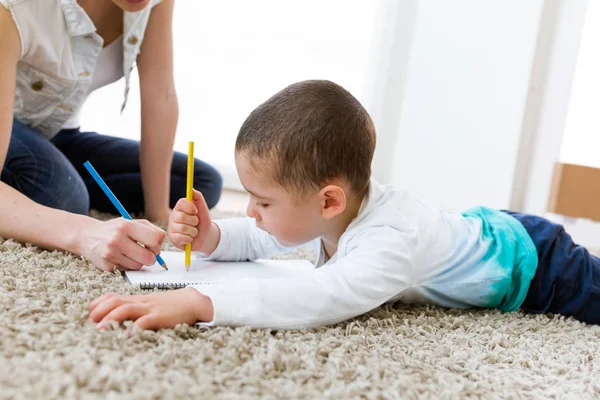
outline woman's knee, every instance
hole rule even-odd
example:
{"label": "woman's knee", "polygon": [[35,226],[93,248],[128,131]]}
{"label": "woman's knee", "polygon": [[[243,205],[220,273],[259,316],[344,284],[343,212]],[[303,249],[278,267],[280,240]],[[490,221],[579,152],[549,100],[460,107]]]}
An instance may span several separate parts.
{"label": "woman's knee", "polygon": [[82,179],[67,158],[47,140],[30,128],[21,125],[15,125],[12,133],[6,160],[1,177],[2,181],[37,203],[49,207],[79,214],[87,214],[89,210],[89,195]]}
{"label": "woman's knee", "polygon": [[[10,182],[5,182],[24,195],[39,204],[52,208],[78,214],[88,214],[89,210],[89,195],[86,186],[78,174],[72,175],[72,174],[59,178],[55,177],[50,181],[45,182],[41,181],[36,182],[31,180],[27,172],[20,174],[9,172],[3,175],[10,177]],[[56,184],[58,181],[64,181],[60,184]]]}
{"label": "woman's knee", "polygon": [[90,205],[90,200],[87,188],[81,177],[77,174],[68,176],[65,178],[69,181],[62,185],[60,190],[57,190],[54,204],[49,205],[53,208],[60,209],[72,213],[86,215],[89,213]]}
{"label": "woman's knee", "polygon": [[[214,207],[218,202],[221,195],[223,182],[220,173],[213,167],[207,163],[198,159],[194,159],[194,180],[193,184],[194,188],[202,193],[209,208]],[[173,207],[178,200],[186,194],[187,155],[182,153],[176,152],[173,159],[171,182],[170,206]]]}
{"label": "woman's knee", "polygon": [[33,200],[48,207],[65,211],[72,213],[86,215],[89,213],[90,205],[89,193],[82,179],[74,170],[73,173],[59,174],[55,174],[50,184],[46,185],[29,197]]}

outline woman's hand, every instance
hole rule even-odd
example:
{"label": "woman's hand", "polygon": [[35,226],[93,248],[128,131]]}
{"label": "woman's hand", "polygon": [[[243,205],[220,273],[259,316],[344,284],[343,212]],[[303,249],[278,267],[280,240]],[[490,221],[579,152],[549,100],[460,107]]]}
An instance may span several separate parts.
{"label": "woman's hand", "polygon": [[210,299],[191,287],[184,289],[153,293],[146,295],[120,296],[113,294],[108,294],[98,298],[89,305],[90,315],[88,319],[98,324],[98,329],[106,329],[108,321],[123,322],[127,320],[131,320],[142,329],[150,329],[157,330],[163,328],[172,328],[179,324],[184,324],[192,325],[198,321],[209,322],[213,320],[214,310]]}
{"label": "woman's hand", "polygon": [[[80,254],[92,262],[95,266],[104,271],[113,271],[118,268],[133,270],[139,270],[144,265],[153,265],[156,261],[156,256],[160,251],[162,243],[166,235],[164,231],[146,220],[136,220],[132,221],[120,218],[107,221],[100,221],[92,227],[83,231],[83,237],[81,237],[81,244],[83,248]],[[145,247],[140,246],[141,242]]]}

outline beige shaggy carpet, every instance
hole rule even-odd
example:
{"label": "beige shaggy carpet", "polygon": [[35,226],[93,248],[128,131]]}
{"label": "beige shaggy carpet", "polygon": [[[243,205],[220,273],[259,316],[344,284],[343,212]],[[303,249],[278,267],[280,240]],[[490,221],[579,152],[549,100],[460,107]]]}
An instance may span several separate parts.
{"label": "beige shaggy carpet", "polygon": [[[184,326],[158,332],[136,331],[130,337],[124,328],[102,332],[86,321],[88,303],[105,292],[140,293],[139,289],[128,286],[120,276],[98,271],[81,258],[60,252],[51,252],[0,238],[0,398],[99,398],[180,398],[231,399],[274,398],[456,399],[535,398],[580,399],[600,397],[600,329],[559,317],[525,315],[521,313],[506,314],[486,310],[451,311],[430,307],[386,306],[360,318],[328,328],[298,331],[251,330],[246,328],[200,328]],[[311,256],[301,251],[296,256]]]}

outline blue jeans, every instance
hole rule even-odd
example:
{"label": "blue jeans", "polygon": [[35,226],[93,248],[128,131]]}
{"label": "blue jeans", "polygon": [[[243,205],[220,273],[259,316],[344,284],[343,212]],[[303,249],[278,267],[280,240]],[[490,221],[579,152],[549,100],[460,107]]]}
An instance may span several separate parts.
{"label": "blue jeans", "polygon": [[513,212],[505,211],[521,222],[531,237],[536,247],[539,259],[537,269],[524,302],[521,307],[525,311],[533,313],[552,313],[565,315],[590,324],[600,324],[600,259],[592,255],[582,246],[575,244],[562,225],[556,224],[541,217]]}
{"label": "blue jeans", "polygon": [[[35,130],[15,120],[13,126],[7,156],[0,176],[0,180],[17,190],[36,202],[49,207],[79,214],[88,214],[89,208],[117,215],[117,211],[84,167],[83,163],[89,160],[127,210],[131,213],[144,213],[144,197],[142,188],[139,157],[140,145],[138,141],[102,135],[94,132],[81,132],[77,129],[62,130],[50,141]],[[222,180],[220,175],[212,166],[195,159],[194,187],[203,194],[210,209],[219,201],[222,188]],[[186,194],[187,155],[180,153],[174,153],[171,170],[170,207]]]}

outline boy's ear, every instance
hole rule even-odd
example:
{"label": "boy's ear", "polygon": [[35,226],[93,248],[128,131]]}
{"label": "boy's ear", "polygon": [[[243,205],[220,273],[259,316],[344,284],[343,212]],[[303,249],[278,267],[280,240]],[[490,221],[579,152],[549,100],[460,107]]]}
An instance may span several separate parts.
{"label": "boy's ear", "polygon": [[346,196],[344,190],[340,186],[334,185],[328,185],[320,190],[319,195],[322,216],[326,219],[331,219],[340,214],[346,209]]}

